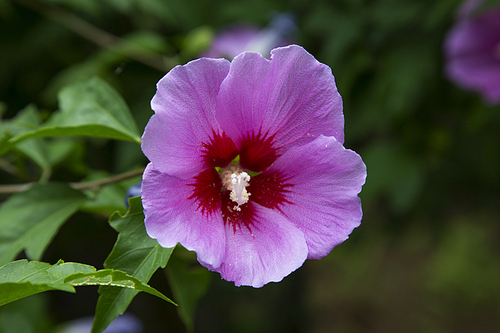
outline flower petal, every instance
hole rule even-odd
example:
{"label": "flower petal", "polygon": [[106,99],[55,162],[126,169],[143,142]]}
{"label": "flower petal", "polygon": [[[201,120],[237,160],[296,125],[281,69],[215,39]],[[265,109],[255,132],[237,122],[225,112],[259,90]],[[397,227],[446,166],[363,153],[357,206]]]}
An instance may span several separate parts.
{"label": "flower petal", "polygon": [[307,248],[303,233],[283,216],[276,212],[253,203],[254,219],[250,228],[242,227],[234,230],[232,224],[226,224],[226,254],[224,262],[217,268],[205,266],[220,273],[223,278],[229,281],[234,281],[236,286],[245,285],[256,287],[260,287],[269,282],[279,282],[286,276],[301,266],[307,257]]}
{"label": "flower petal", "polygon": [[208,145],[215,134],[221,134],[219,125],[215,117],[215,100],[221,83],[228,73],[230,63],[224,59],[213,59],[203,58],[191,62],[183,66],[178,66],[173,69],[158,82],[157,91],[151,102],[155,115],[150,119],[142,138],[142,149],[145,154],[158,170],[174,176],[185,178],[192,177],[206,167],[206,162],[203,155],[203,143]]}
{"label": "flower petal", "polygon": [[496,9],[473,18],[466,17],[459,21],[449,33],[445,42],[445,50],[447,61],[445,70],[448,77],[457,84],[464,88],[479,92],[488,103],[493,104],[500,102],[500,9]]}
{"label": "flower petal", "polygon": [[265,173],[274,173],[286,175],[287,191],[284,195],[287,201],[278,209],[304,233],[309,250],[308,259],[318,259],[324,257],[337,245],[346,240],[353,229],[360,225],[362,215],[361,204],[358,194],[366,179],[366,167],[358,154],[353,151],[344,148],[335,138],[321,136],[312,142],[303,146],[291,148],[276,161]]}
{"label": "flower petal", "polygon": [[335,137],[341,143],[344,138],[343,130],[344,120],[342,110],[342,101],[336,87],[334,78],[329,67],[319,62],[300,46],[292,45],[287,47],[274,49],[271,53],[271,61],[254,52],[244,52],[233,59],[227,78],[222,83],[217,100],[217,118],[223,130],[235,143],[240,148],[241,142],[253,135],[260,135],[264,138],[273,138],[273,148],[282,148],[283,152],[291,146],[305,144],[322,134]]}
{"label": "flower petal", "polygon": [[177,177],[170,176],[155,169],[152,163],[149,163],[143,175],[142,192],[142,200],[144,208],[146,230],[150,237],[157,239],[160,245],[167,248],[173,247],[180,242],[186,249],[198,252],[198,260],[217,268],[224,259],[225,245],[226,241],[223,221],[220,210],[207,215],[198,210],[196,201],[188,198],[192,195],[192,187],[188,181]]}
{"label": "flower petal", "polygon": [[204,56],[213,58],[226,57],[231,59],[245,50],[246,46],[259,34],[259,29],[255,26],[249,25],[235,24],[228,27],[218,34],[214,40],[210,48],[204,55]]}

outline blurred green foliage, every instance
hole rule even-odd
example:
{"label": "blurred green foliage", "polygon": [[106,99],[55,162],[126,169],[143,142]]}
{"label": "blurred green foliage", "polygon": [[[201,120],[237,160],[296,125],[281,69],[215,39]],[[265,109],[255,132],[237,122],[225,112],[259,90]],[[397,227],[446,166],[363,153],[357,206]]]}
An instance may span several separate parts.
{"label": "blurred green foliage", "polygon": [[[22,126],[48,119],[57,108],[57,93],[63,86],[97,75],[117,89],[131,110],[141,132],[152,113],[149,105],[157,81],[173,66],[194,59],[223,26],[242,21],[265,27],[275,12],[290,12],[296,16],[298,28],[294,40],[331,67],[344,102],[346,146],[360,153],[368,167],[368,178],[361,194],[365,214],[360,228],[354,231],[350,239],[321,261],[310,261],[280,283],[267,285],[261,289],[237,288],[215,276],[207,295],[202,299],[195,317],[195,332],[492,332],[500,328],[500,209],[500,106],[486,107],[479,96],[456,87],[443,76],[443,40],[452,25],[461,0],[246,0],[234,1],[166,0],[0,0],[0,101],[4,119],[23,118]],[[0,180],[3,184],[44,179],[50,167],[51,180],[74,181],[95,172],[118,173],[147,163],[137,144],[99,139],[45,139],[50,151],[39,151],[35,137],[0,158]],[[117,235],[93,206],[63,226],[43,258],[51,263],[61,259],[100,265],[112,246]],[[85,295],[72,298],[57,293],[36,298],[26,307],[13,303],[0,309],[0,332],[6,333],[19,326],[26,332],[49,332],[51,325],[93,313],[96,299]],[[143,320],[146,331],[178,332],[184,329],[173,307],[139,295],[129,310]],[[164,276],[155,274],[150,285],[156,287],[164,283]],[[124,186],[113,188],[114,199],[126,194]],[[33,119],[32,109],[39,109],[42,119]],[[52,309],[50,319],[45,315],[46,309],[45,303]],[[118,198],[106,207],[116,207]]]}

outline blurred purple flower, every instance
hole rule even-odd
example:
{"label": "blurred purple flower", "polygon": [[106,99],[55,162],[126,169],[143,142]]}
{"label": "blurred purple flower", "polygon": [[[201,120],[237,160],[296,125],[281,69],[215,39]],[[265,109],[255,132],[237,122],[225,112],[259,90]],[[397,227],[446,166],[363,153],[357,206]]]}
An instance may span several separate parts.
{"label": "blurred purple flower", "polygon": [[495,104],[500,102],[500,8],[491,9],[485,12],[474,14],[474,9],[483,1],[472,0],[465,3],[460,9],[458,21],[448,34],[445,41],[446,73],[449,78],[458,85],[466,89],[479,92],[488,104]]}
{"label": "blurred purple flower", "polygon": [[253,51],[261,53],[264,56],[268,56],[271,50],[274,48],[290,44],[290,37],[296,29],[295,21],[291,14],[282,13],[275,16],[266,28],[262,29],[252,25],[236,24],[229,26],[216,36],[209,50],[202,56],[216,58],[224,57],[230,59],[245,51]]}
{"label": "blurred purple flower", "polygon": [[[133,316],[128,314],[124,314],[116,318],[102,333],[140,333],[143,331],[141,322],[137,318]],[[92,317],[85,317],[66,323],[60,333],[90,333],[92,326],[94,318]]]}
{"label": "blurred purple flower", "polygon": [[222,59],[201,58],[182,66],[177,66],[158,82],[157,91],[151,103],[155,113],[149,121],[142,138],[142,149],[150,161],[143,175],[142,195],[147,233],[165,247],[173,247],[179,242],[186,248],[197,252],[199,262],[208,269],[219,272],[223,278],[239,285],[261,286],[272,281],[279,281],[302,265],[305,259],[320,259],[345,240],[360,223],[362,212],[358,196],[366,176],[366,168],[359,155],[343,147],[344,140],[342,102],[329,67],[320,63],[304,49],[296,45],[271,50],[271,61],[254,52],[245,52],[235,57],[232,62]]}

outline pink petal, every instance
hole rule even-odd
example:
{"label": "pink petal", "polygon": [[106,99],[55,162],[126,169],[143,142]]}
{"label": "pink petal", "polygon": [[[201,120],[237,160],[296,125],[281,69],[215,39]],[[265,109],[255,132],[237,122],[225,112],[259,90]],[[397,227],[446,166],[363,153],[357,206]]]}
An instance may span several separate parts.
{"label": "pink petal", "polygon": [[312,142],[300,147],[291,148],[274,163],[265,173],[275,173],[285,175],[287,179],[286,183],[291,186],[286,187],[285,199],[290,202],[282,204],[280,209],[287,218],[291,221],[304,233],[308,247],[308,259],[318,259],[324,257],[337,245],[346,240],[353,229],[359,226],[362,216],[361,203],[358,195],[366,177],[366,168],[359,155],[352,151],[344,148],[335,138],[322,136]]}
{"label": "pink petal", "polygon": [[343,125],[342,101],[336,87],[334,78],[329,67],[319,62],[300,46],[293,45],[275,49],[271,52],[271,61],[254,52],[244,52],[233,59],[228,76],[222,83],[217,101],[217,118],[222,128],[239,148],[242,141],[249,136],[260,134],[267,138],[273,137],[274,148],[280,148],[284,151],[292,146],[306,143],[321,135],[335,136],[339,142],[344,142]]}
{"label": "pink petal", "polygon": [[142,192],[142,198],[144,209],[146,229],[150,237],[157,239],[160,245],[167,248],[173,247],[179,242],[187,249],[197,252],[199,260],[217,268],[223,260],[226,245],[224,226],[220,209],[208,215],[201,213],[195,200],[189,199],[193,192],[188,180],[170,176],[155,169],[152,163],[149,163],[143,175]]}
{"label": "pink petal", "polygon": [[229,67],[229,61],[222,59],[211,59],[203,58],[191,62],[183,66],[178,66],[173,69],[158,82],[156,95],[152,98],[151,105],[156,114],[149,121],[142,138],[142,150],[159,171],[175,176],[185,178],[192,177],[205,168],[202,143],[208,144],[213,137],[214,133],[220,134],[220,128],[215,117],[215,102],[219,89],[220,84],[227,74]]}
{"label": "pink petal", "polygon": [[245,226],[234,231],[232,224],[226,224],[226,254],[224,262],[219,267],[215,269],[209,265],[205,266],[220,273],[223,278],[229,281],[234,281],[236,286],[245,285],[256,287],[260,287],[269,282],[279,282],[286,276],[301,266],[307,257],[307,248],[303,233],[279,213],[256,204],[252,204],[255,215],[249,231]]}

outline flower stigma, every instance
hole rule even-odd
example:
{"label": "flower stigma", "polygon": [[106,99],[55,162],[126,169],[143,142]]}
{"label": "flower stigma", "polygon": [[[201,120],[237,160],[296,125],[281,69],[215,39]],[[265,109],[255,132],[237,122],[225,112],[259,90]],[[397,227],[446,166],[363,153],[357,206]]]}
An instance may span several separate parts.
{"label": "flower stigma", "polygon": [[225,188],[231,191],[229,195],[231,200],[237,204],[232,208],[237,211],[241,211],[240,206],[248,202],[250,194],[246,189],[249,185],[250,178],[249,174],[236,167],[232,166],[229,170],[224,170],[222,173],[222,182]]}

